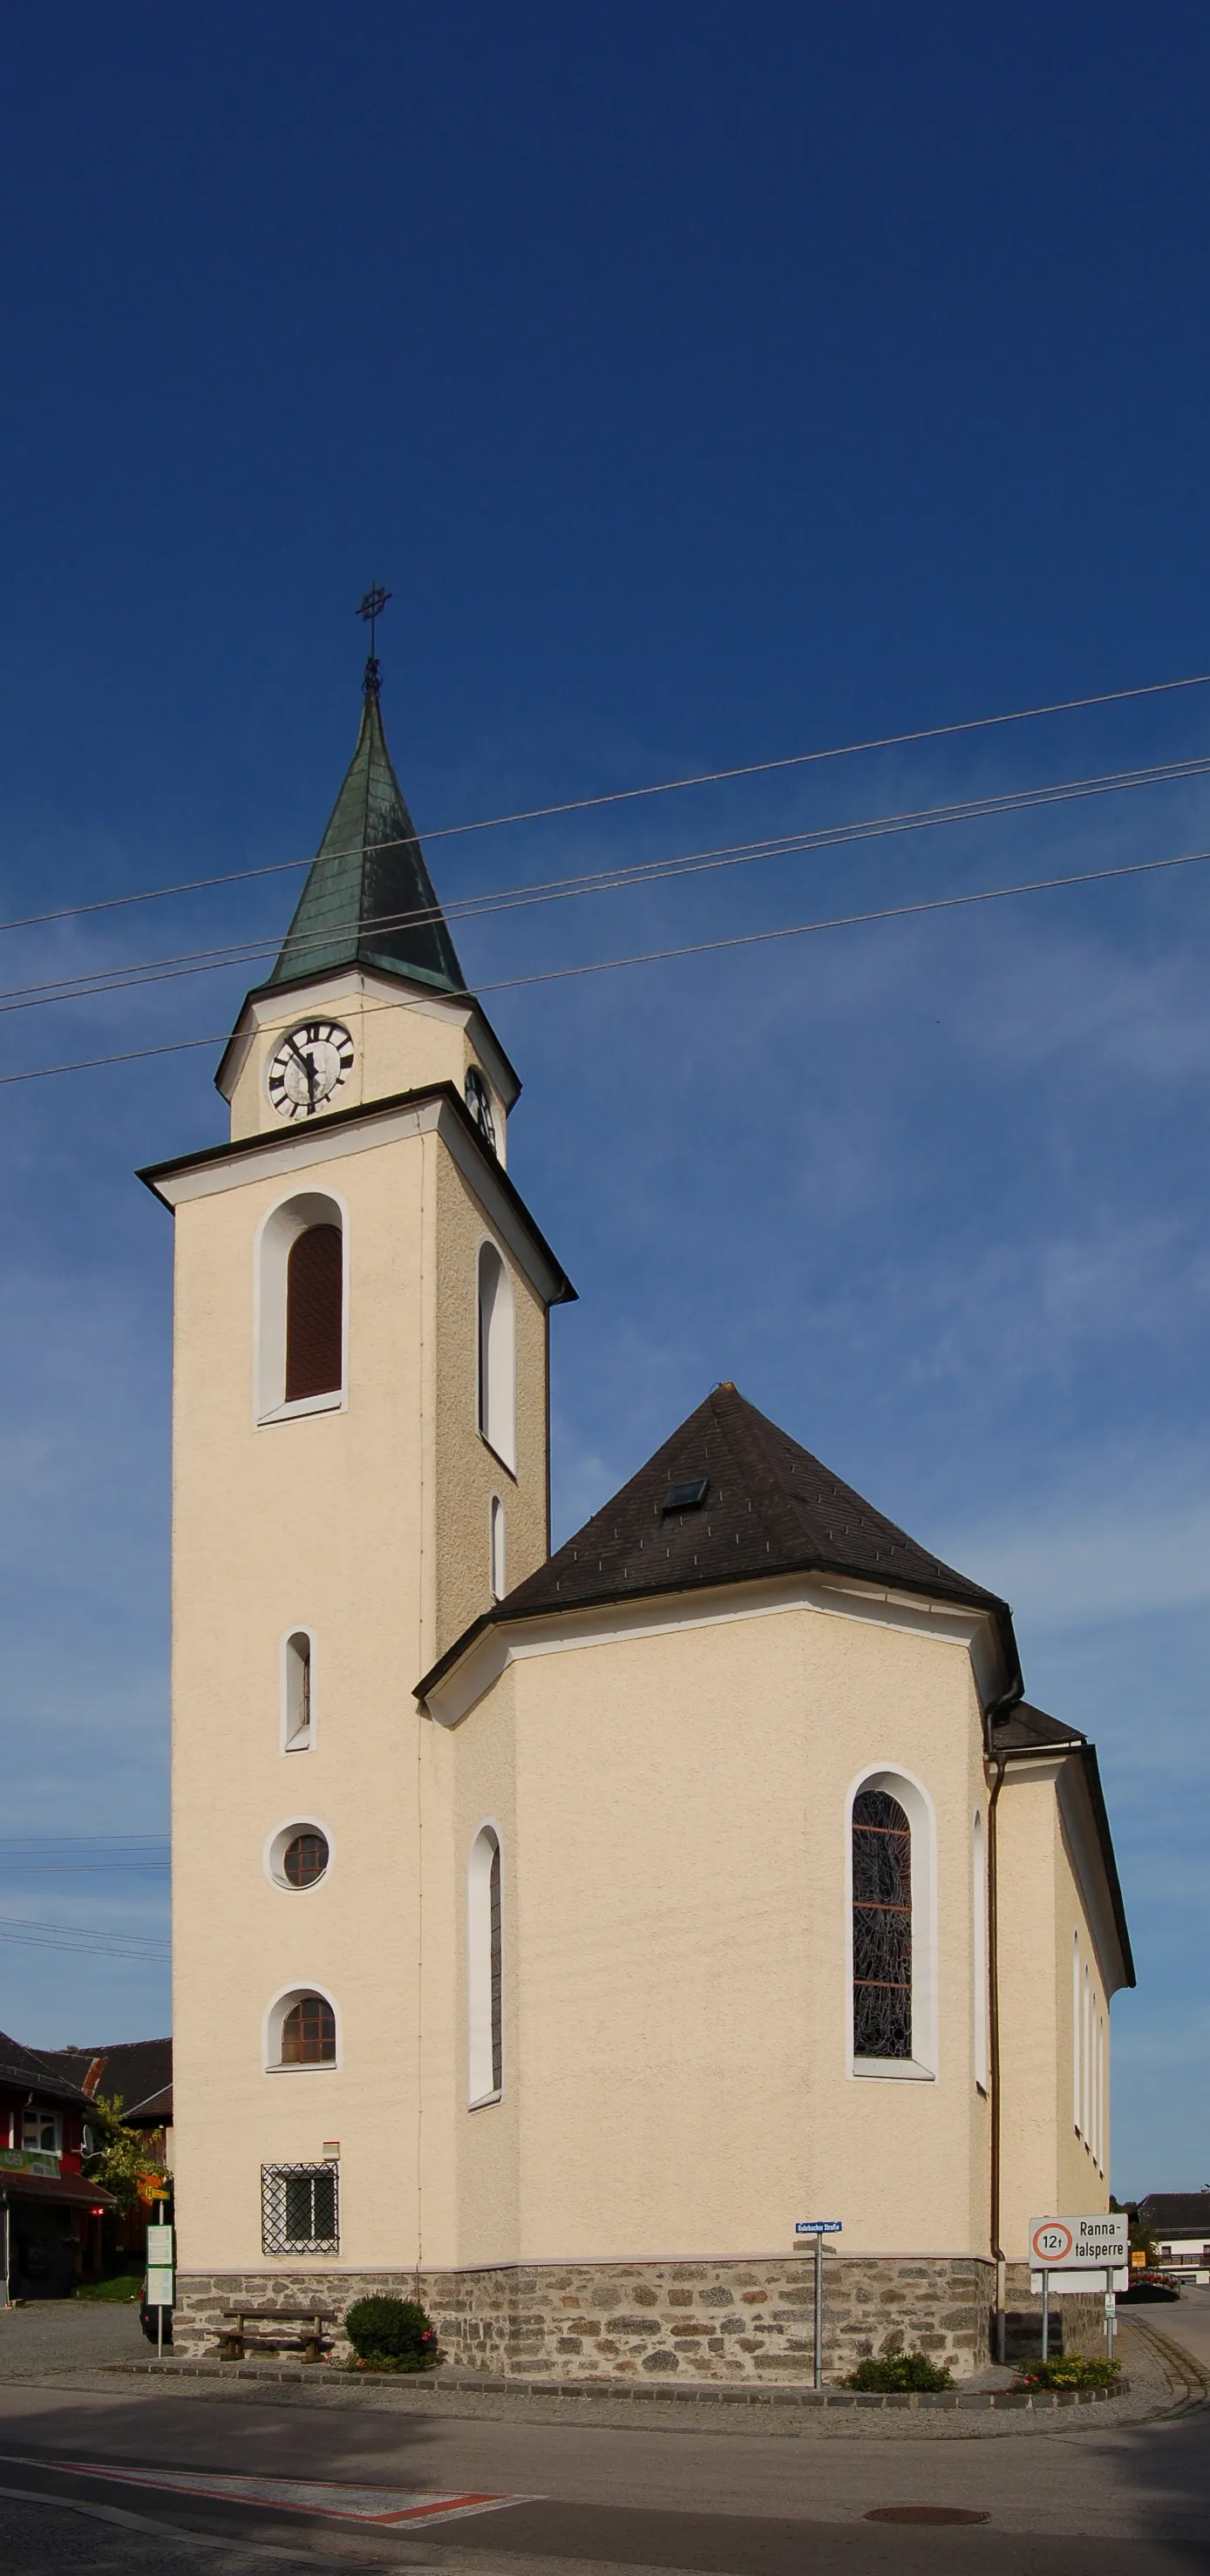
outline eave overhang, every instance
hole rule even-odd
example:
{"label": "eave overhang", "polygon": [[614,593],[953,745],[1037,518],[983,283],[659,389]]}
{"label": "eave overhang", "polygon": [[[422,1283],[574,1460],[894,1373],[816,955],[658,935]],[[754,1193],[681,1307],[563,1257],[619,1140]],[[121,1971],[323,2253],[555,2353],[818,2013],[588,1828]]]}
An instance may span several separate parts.
{"label": "eave overhang", "polygon": [[950,1622],[950,1641],[973,1644],[981,1636],[988,1641],[976,1679],[985,1704],[1003,1690],[1005,1670],[1017,1675],[1018,1661],[1010,1614],[1004,1605],[978,1606],[952,1588],[918,1580],[902,1585],[872,1580],[868,1572],[820,1558],[771,1564],[755,1576],[748,1570],[729,1578],[711,1574],[604,1591],[592,1600],[539,1608],[505,1600],[475,1619],[413,1689],[416,1702],[429,1707],[478,1648],[483,1667],[482,1682],[471,1683],[467,1709],[489,1688],[507,1660],[510,1631],[536,1640],[564,1638],[569,1645],[582,1642],[612,1614],[639,1631],[664,1602],[669,1605],[668,1625],[678,1624],[672,1604],[683,1602],[687,1619],[709,1617],[713,1597],[720,1604],[719,1615],[742,1617],[747,1606],[755,1616],[764,1608],[816,1607],[857,1616],[881,1607],[901,1610],[906,1622],[927,1624],[931,1615]]}
{"label": "eave overhang", "polygon": [[245,1137],[138,1170],[136,1175],[165,1206],[173,1209],[184,1197],[200,1194],[188,1184],[213,1177],[213,1186],[222,1187],[227,1176],[252,1181],[260,1175],[257,1167],[302,1169],[348,1148],[355,1140],[373,1146],[384,1130],[408,1121],[439,1126],[456,1157],[473,1176],[480,1195],[488,1204],[494,1192],[513,1227],[537,1254],[542,1274],[542,1292],[549,1304],[572,1302],[578,1295],[507,1172],[487,1146],[455,1085],[444,1081],[322,1116],[302,1129]]}

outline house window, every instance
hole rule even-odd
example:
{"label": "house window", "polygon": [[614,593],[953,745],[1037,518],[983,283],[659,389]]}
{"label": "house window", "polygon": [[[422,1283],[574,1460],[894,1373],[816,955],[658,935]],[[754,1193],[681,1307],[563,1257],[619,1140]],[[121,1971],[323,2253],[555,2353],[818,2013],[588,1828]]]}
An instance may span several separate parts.
{"label": "house window", "polygon": [[312,1643],[308,1632],[298,1631],[287,1637],[284,1654],[284,1678],[285,1700],[284,1720],[285,1746],[287,1750],[309,1749],[312,1739]]}
{"label": "house window", "polygon": [[292,1243],[287,1262],[285,1400],[286,1404],[340,1390],[342,1379],[342,1290],[343,1253],[340,1229],[329,1222],[310,1226]]}
{"label": "house window", "polygon": [[326,1839],[319,1831],[308,1830],[292,1836],[284,1849],[282,1864],[284,1877],[291,1887],[300,1888],[311,1886],[323,1875],[328,1865],[329,1851]]}
{"label": "house window", "polygon": [[339,2251],[339,2205],[338,2166],[331,2162],[315,2165],[262,2166],[262,2244],[265,2255],[295,2253],[335,2253]]}
{"label": "house window", "polygon": [[854,1800],[852,1819],[853,1938],[853,2053],[857,2059],[912,2059],[912,1931],[911,1832],[907,1816],[899,1802],[885,1790],[865,1789]]}
{"label": "house window", "polygon": [[26,2107],[22,2113],[21,2145],[26,2150],[56,2154],[60,2152],[60,2123],[58,2114],[40,2109]]}
{"label": "house window", "polygon": [[492,1495],[490,1509],[490,1587],[492,1599],[498,1601],[503,1598],[506,1588],[505,1561],[505,1524],[503,1504],[499,1496]]}
{"label": "house window", "polygon": [[336,2054],[335,2017],[330,2003],[320,1994],[308,1993],[300,1996],[289,2007],[281,2020],[280,2061],[281,2066],[300,2066],[335,2063]]}
{"label": "house window", "polygon": [[478,1421],[481,1434],[510,1472],[515,1472],[515,1312],[512,1285],[499,1252],[491,1242],[481,1244],[478,1262]]}
{"label": "house window", "polygon": [[498,2098],[502,2088],[503,2024],[501,1858],[498,1838],[492,1826],[483,1826],[472,1847],[468,1877],[468,2101],[471,2107]]}

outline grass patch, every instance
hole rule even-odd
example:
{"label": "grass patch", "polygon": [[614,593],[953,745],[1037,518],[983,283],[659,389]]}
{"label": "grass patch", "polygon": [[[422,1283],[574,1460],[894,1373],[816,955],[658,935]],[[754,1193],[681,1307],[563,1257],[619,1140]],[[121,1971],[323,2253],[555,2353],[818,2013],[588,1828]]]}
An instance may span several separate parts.
{"label": "grass patch", "polygon": [[139,2275],[124,2274],[93,2282],[78,2284],[74,2294],[77,2301],[93,2303],[138,2302],[141,2290],[141,2279]]}

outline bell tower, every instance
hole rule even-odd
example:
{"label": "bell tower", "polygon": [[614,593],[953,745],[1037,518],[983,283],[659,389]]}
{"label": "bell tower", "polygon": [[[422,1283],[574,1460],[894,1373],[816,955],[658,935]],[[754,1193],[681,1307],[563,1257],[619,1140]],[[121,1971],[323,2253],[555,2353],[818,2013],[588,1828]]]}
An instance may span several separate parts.
{"label": "bell tower", "polygon": [[355,751],[272,975],[247,996],[215,1078],[231,1112],[229,1140],[140,1175],[174,1215],[173,1616],[174,2003],[178,2246],[181,2276],[262,2285],[267,2296],[325,2273],[387,2273],[454,2259],[455,1913],[447,1739],[415,1705],[412,1687],[467,1625],[546,1558],[548,1308],[575,1294],[507,1174],[507,1126],[520,1081],[465,980],[387,749],[372,653]]}

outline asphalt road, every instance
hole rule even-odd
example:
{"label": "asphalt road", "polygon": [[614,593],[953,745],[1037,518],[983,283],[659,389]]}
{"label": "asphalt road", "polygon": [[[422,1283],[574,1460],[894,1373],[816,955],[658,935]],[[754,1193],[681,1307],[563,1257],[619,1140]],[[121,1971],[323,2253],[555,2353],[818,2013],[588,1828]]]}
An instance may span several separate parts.
{"label": "asphalt road", "polygon": [[[226,2392],[203,2399],[145,2381],[96,2390],[0,2382],[0,2554],[7,2576],[40,2576],[79,2565],[105,2576],[167,2576],[253,2576],[327,2567],[444,2570],[455,2576],[593,2576],[610,2569],[699,2571],[706,2576],[1100,2576],[1169,2576],[1210,2567],[1210,2407],[1172,2421],[1105,2429],[1091,2410],[1011,2439],[893,2440],[874,2435],[805,2440],[700,2432],[306,2407]],[[1210,2361],[1210,2296],[1203,2293],[1155,2316],[1165,2333]],[[987,2518],[943,2524],[868,2520],[907,2506]]]}

